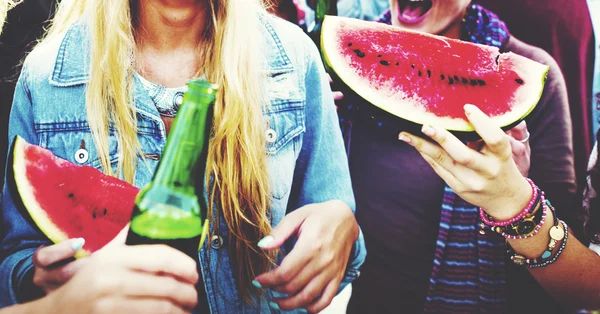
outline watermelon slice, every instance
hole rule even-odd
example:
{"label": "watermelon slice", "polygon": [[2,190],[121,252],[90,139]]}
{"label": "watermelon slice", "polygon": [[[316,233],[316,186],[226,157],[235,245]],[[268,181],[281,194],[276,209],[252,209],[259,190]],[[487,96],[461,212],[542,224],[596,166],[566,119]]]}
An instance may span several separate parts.
{"label": "watermelon slice", "polygon": [[15,203],[21,202],[28,215],[42,232],[53,242],[57,243],[72,238],[82,237],[86,240],[83,248],[77,253],[76,257],[86,256],[100,249],[114,238],[130,221],[135,199],[140,189],[126,182],[104,174],[95,168],[88,166],[79,166],[55,156],[51,151],[28,143],[18,135],[14,141],[10,154],[12,177],[14,181],[10,186]]}
{"label": "watermelon slice", "polygon": [[459,134],[473,134],[474,129],[465,116],[463,108],[465,104],[475,104],[502,128],[510,128],[522,120],[535,108],[542,94],[549,67],[513,53],[500,53],[497,48],[465,42],[419,32],[405,30],[385,24],[335,16],[327,16],[323,24],[322,35],[322,49],[326,61],[340,79],[354,92],[378,108],[396,117],[418,125],[433,124]]}
{"label": "watermelon slice", "polygon": [[[139,194],[139,188],[117,178],[109,176],[90,166],[79,166],[57,157],[49,150],[27,143],[23,138],[16,136],[10,151],[9,162],[8,185],[14,202],[35,225],[55,244],[68,239],[81,237],[86,240],[82,249],[76,253],[75,258],[87,256],[103,247],[116,237],[121,230],[130,222],[136,198]],[[208,220],[205,220],[199,245],[201,249],[208,232]]]}

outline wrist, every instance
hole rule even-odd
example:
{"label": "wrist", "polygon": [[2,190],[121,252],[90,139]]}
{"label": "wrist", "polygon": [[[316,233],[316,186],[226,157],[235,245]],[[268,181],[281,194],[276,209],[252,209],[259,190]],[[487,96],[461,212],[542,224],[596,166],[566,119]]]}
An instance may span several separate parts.
{"label": "wrist", "polygon": [[534,189],[524,177],[520,177],[522,178],[516,182],[512,192],[509,192],[507,196],[501,199],[495,204],[484,209],[488,215],[497,221],[506,221],[518,215],[528,206],[534,195]]}

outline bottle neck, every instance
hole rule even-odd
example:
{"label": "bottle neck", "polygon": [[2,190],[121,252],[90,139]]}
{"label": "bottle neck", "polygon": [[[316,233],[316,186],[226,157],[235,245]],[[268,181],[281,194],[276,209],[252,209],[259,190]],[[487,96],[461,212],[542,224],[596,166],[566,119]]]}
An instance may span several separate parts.
{"label": "bottle neck", "polygon": [[332,15],[337,16],[337,0],[318,0],[317,3],[315,15],[315,19],[316,23],[320,25],[324,19],[325,15]]}
{"label": "bottle neck", "polygon": [[184,97],[183,103],[179,110],[169,133],[166,146],[158,168],[153,180],[153,185],[160,185],[167,186],[185,193],[195,193],[195,180],[204,180],[205,164],[198,164],[200,157],[206,153],[212,124],[212,101],[200,95],[187,92]]}

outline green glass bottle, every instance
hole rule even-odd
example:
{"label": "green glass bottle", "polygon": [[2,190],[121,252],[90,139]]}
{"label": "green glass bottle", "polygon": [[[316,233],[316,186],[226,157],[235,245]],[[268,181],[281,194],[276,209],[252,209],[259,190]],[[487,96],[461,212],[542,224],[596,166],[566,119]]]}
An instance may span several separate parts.
{"label": "green glass bottle", "polygon": [[165,244],[175,248],[198,260],[198,251],[206,236],[208,226],[207,219],[207,208],[204,197],[204,191],[207,151],[212,125],[213,110],[216,92],[218,87],[203,80],[193,80],[188,83],[188,89],[184,95],[182,104],[171,128],[162,158],[151,182],[141,190],[136,198],[126,245],[147,244]]}
{"label": "green glass bottle", "polygon": [[[313,27],[309,32],[309,36],[313,41],[321,52],[321,37],[322,25],[325,15],[331,15],[336,16],[338,15],[337,8],[337,0],[316,0],[315,17],[315,23]],[[326,67],[328,66],[324,63]]]}

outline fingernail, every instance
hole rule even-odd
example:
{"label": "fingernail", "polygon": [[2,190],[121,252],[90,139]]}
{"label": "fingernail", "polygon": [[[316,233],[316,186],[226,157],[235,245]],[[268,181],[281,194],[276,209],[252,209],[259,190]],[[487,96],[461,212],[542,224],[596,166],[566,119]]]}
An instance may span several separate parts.
{"label": "fingernail", "polygon": [[406,136],[401,133],[400,133],[398,137],[398,139],[407,143],[411,143],[409,142],[411,141],[409,137]]}
{"label": "fingernail", "polygon": [[472,113],[474,108],[474,106],[469,104],[468,104],[463,107],[466,114],[468,115]]}
{"label": "fingernail", "polygon": [[270,302],[269,304],[272,309],[276,310],[280,310],[280,308],[278,304],[273,302]]}
{"label": "fingernail", "polygon": [[423,124],[422,131],[425,135],[432,137],[435,133],[434,129],[429,126]]}
{"label": "fingernail", "polygon": [[261,247],[266,247],[274,241],[274,238],[271,236],[266,236],[258,242],[257,246],[263,248]]}
{"label": "fingernail", "polygon": [[85,239],[83,238],[76,238],[78,239],[74,239],[71,244],[74,251],[78,251],[82,248],[85,243]]}
{"label": "fingernail", "polygon": [[252,283],[256,288],[261,289],[262,289],[262,285],[260,284],[261,283],[255,280],[253,280]]}

